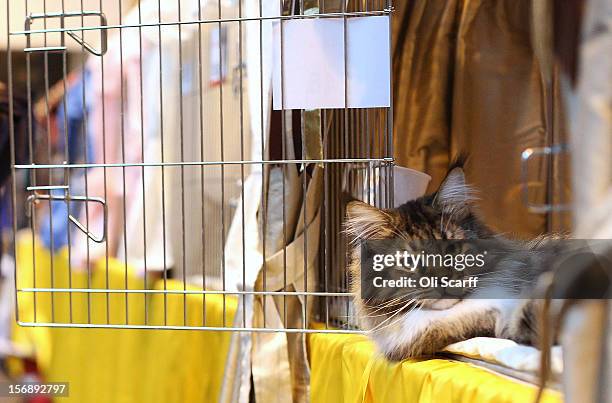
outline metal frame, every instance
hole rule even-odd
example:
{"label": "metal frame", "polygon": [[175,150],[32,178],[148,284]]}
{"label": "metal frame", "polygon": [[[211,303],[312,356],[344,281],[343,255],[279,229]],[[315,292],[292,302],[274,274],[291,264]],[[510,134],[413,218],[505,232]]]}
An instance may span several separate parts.
{"label": "metal frame", "polygon": [[[17,204],[18,189],[24,188],[29,192],[63,190],[63,196],[37,193],[31,194],[27,199],[31,209],[31,229],[33,243],[36,238],[36,201],[46,200],[50,206],[52,201],[65,201],[68,213],[66,219],[87,235],[90,240],[106,245],[106,272],[107,284],[105,288],[90,288],[91,270],[88,242],[87,247],[87,266],[88,288],[58,287],[17,287],[18,269],[15,278],[17,316],[19,312],[18,302],[20,295],[33,295],[35,311],[37,295],[50,294],[52,306],[55,295],[64,294],[70,298],[70,323],[37,321],[35,313],[33,322],[17,318],[19,325],[34,327],[52,327],[195,330],[305,333],[317,332],[326,333],[360,333],[355,327],[351,303],[352,294],[348,292],[348,281],[344,270],[347,253],[345,240],[342,235],[343,207],[340,198],[341,192],[348,192],[359,198],[381,207],[393,206],[393,169],[392,108],[358,109],[321,110],[321,130],[323,134],[323,159],[288,158],[287,141],[282,142],[282,159],[247,160],[244,155],[244,83],[243,62],[244,22],[259,22],[260,40],[260,71],[263,71],[262,40],[263,22],[313,18],[342,18],[344,22],[344,43],[346,67],[346,50],[348,38],[346,33],[347,19],[374,16],[390,16],[393,10],[390,0],[365,0],[341,1],[341,9],[328,12],[325,0],[316,1],[317,11],[305,15],[304,0],[298,2],[299,13],[287,15],[264,16],[262,12],[262,0],[259,0],[259,17],[245,17],[243,13],[243,0],[239,0],[237,7],[238,15],[230,17],[222,15],[222,9],[220,0],[217,7],[217,18],[203,18],[200,6],[197,18],[169,22],[160,20],[155,23],[143,23],[141,17],[141,3],[137,3],[139,23],[125,24],[120,10],[118,23],[108,23],[104,8],[109,6],[122,8],[121,0],[114,2],[100,0],[99,11],[85,11],[81,0],[81,11],[66,10],[62,0],[62,11],[42,9],[40,13],[31,13],[26,2],[25,31],[10,31],[10,6],[7,0],[8,79],[9,95],[12,101],[14,95],[13,64],[11,53],[20,50],[10,49],[11,37],[27,36],[26,58],[28,107],[33,110],[30,54],[40,53],[44,56],[45,86],[43,93],[47,111],[46,134],[50,133],[49,108],[49,95],[51,84],[48,77],[47,55],[51,52],[62,52],[63,78],[60,82],[65,92],[67,87],[68,65],[68,49],[65,45],[65,34],[80,43],[81,51],[77,56],[84,60],[88,54],[101,58],[102,73],[104,70],[104,57],[108,49],[108,30],[118,30],[119,44],[123,46],[122,35],[123,29],[138,28],[140,41],[139,46],[142,51],[142,29],[146,27],[158,27],[160,70],[162,57],[162,27],[177,27],[180,43],[183,26],[197,24],[199,48],[199,76],[200,136],[204,133],[202,114],[203,99],[210,94],[202,89],[202,29],[209,27],[220,27],[226,24],[238,24],[239,68],[228,70],[228,74],[237,74],[238,90],[235,96],[239,97],[240,107],[238,112],[241,152],[240,159],[224,159],[224,152],[224,103],[224,86],[220,85],[218,89],[220,128],[216,135],[220,135],[221,159],[186,161],[183,157],[183,98],[179,101],[181,161],[169,161],[164,158],[163,110],[164,89],[161,73],[159,99],[162,147],[161,162],[125,162],[124,113],[120,115],[122,129],[120,134],[123,162],[106,162],[106,149],[103,163],[79,162],[69,162],[67,125],[64,120],[64,150],[60,159],[54,158],[49,138],[46,160],[40,161],[35,154],[35,136],[32,119],[28,123],[29,163],[19,164],[15,163],[15,128],[10,124],[13,205]],[[162,191],[166,190],[164,179],[164,169],[180,169],[182,194],[177,196],[181,197],[182,213],[183,260],[185,257],[185,188],[184,177],[186,168],[200,167],[203,184],[205,169],[219,168],[221,172],[221,250],[215,251],[222,255],[222,276],[223,284],[221,290],[207,289],[207,272],[202,268],[202,290],[187,289],[187,278],[184,270],[182,274],[183,290],[167,289],[169,273],[166,263],[166,220],[163,202],[167,197],[162,193],[162,213],[164,217],[164,253],[163,290],[147,289],[147,241],[145,236],[145,258],[144,285],[143,289],[129,289],[127,281],[123,289],[108,287],[108,263],[109,255],[107,231],[108,207],[106,200],[106,188],[107,168],[121,168],[124,191],[126,186],[126,169],[139,169],[143,175],[146,167],[160,168],[162,173]],[[265,218],[262,224],[264,231],[263,247],[264,263],[263,269],[264,291],[253,291],[244,289],[237,291],[226,290],[225,281],[225,252],[224,248],[227,232],[225,221],[229,213],[225,207],[227,179],[225,170],[231,167],[240,167],[240,182],[245,183],[245,167],[258,166],[264,171],[269,166],[280,166],[284,174],[292,167],[304,167],[317,165],[324,166],[324,177],[319,258],[321,264],[316,291],[287,291],[286,283],[282,291],[270,291],[266,289],[266,279]],[[317,305],[315,317],[311,319],[324,323],[324,329],[312,329],[304,327],[299,328],[267,327],[264,315],[264,327],[243,326],[235,325],[225,324],[225,298],[230,295],[240,297],[239,303],[245,304],[245,295],[282,297],[286,309],[288,297],[308,297],[313,299]],[[202,326],[186,326],[186,310],[184,326],[148,324],[148,303],[144,304],[145,324],[128,324],[127,307],[128,295],[140,295],[144,296],[164,294],[164,315],[167,309],[166,295],[182,295],[184,302],[187,295],[202,295],[204,305],[206,295],[223,295],[224,326],[206,326],[205,312]],[[106,294],[107,306],[109,295],[118,294],[125,295],[126,313],[126,323],[111,323],[107,315],[107,323],[90,323],[91,295]],[[85,174],[85,194],[75,196],[70,186],[71,173],[91,168],[103,168],[105,181],[104,198],[90,196]],[[88,219],[84,224],[70,212],[70,201],[84,201],[87,218],[89,201],[102,205],[104,212],[104,230],[100,237],[90,232]],[[73,295],[84,293],[87,297],[88,323],[77,323],[72,320]],[[61,185],[37,184],[37,172],[51,172],[55,170],[61,172],[64,181]],[[287,242],[285,184],[283,180],[283,254],[286,276],[287,266]],[[101,42],[99,50],[83,39],[86,31],[100,31]],[[140,80],[141,136],[144,144],[142,124],[143,116],[143,61],[140,53]],[[128,263],[127,259],[126,204],[124,199],[122,204],[126,273]],[[281,130],[284,134],[290,129],[291,123],[287,121],[286,111],[282,107]],[[85,16],[99,16],[101,23],[96,26],[84,26]],[[31,47],[31,35],[43,35],[44,47]],[[65,19],[69,17],[81,18],[80,27],[65,27]],[[366,167],[348,181],[345,173],[356,165]],[[61,35],[60,45],[48,44],[47,35],[55,33]],[[263,121],[265,111],[261,108],[262,155],[266,156]],[[182,46],[179,46],[180,84],[184,82]],[[59,28],[47,28],[47,20],[60,18],[61,24]],[[69,232],[68,237],[68,267],[70,279],[73,274],[70,265],[71,241]],[[307,256],[304,256],[304,282],[307,290],[308,279]],[[18,172],[26,172],[30,184],[22,184],[19,180]],[[44,27],[40,29],[31,29],[31,23],[37,19],[43,21]],[[222,76],[222,49],[219,43],[219,75]],[[306,195],[307,186],[306,175],[302,175],[302,192]],[[15,238],[18,230],[16,212],[13,208],[13,215]],[[123,81],[121,87],[121,107],[125,105]],[[348,98],[346,70],[345,66],[345,105]],[[245,194],[241,191],[239,203],[245,207]],[[242,245],[244,253],[244,211],[243,209]],[[123,52],[120,52],[120,68],[123,73]],[[375,182],[374,188],[366,191],[364,186]],[[304,302],[302,315],[306,315],[308,302]],[[85,156],[87,156],[87,136],[84,135]],[[180,17],[181,0],[176,0]],[[51,271],[53,272],[53,250],[51,256]],[[161,0],[158,0],[158,8],[161,16]],[[260,87],[260,100],[263,100],[263,89]],[[50,225],[53,228],[53,217],[49,215]],[[204,214],[201,230],[205,231]],[[306,235],[304,241],[306,251],[308,239]],[[281,22],[280,36],[282,41],[283,30]],[[80,78],[85,84],[85,72]],[[261,208],[267,202],[262,197]],[[83,89],[83,100],[85,104],[86,93]],[[62,101],[65,110],[66,102],[65,96]],[[34,260],[34,278],[37,264]],[[306,215],[304,211],[304,226],[306,226]],[[104,81],[100,84],[104,93]],[[281,94],[281,106],[285,99]],[[303,127],[304,110],[301,114]],[[83,130],[87,131],[86,119]],[[243,257],[243,280],[245,274]],[[262,195],[265,186],[262,180]],[[279,0],[282,9],[283,1]]]}

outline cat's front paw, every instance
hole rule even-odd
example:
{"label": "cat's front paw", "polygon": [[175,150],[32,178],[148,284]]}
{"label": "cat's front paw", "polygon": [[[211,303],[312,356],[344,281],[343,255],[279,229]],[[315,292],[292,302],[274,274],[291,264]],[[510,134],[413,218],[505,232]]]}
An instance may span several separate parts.
{"label": "cat's front paw", "polygon": [[446,328],[433,325],[431,327],[401,340],[403,337],[398,337],[395,341],[379,345],[385,357],[390,361],[396,362],[408,359],[421,359],[432,358],[437,353],[443,350],[446,346],[464,339],[463,335],[454,334]]}
{"label": "cat's front paw", "polygon": [[511,315],[501,318],[496,327],[495,336],[499,338],[503,338],[512,340],[520,344],[537,346],[539,342],[539,325],[538,321],[539,315],[539,310],[541,310],[541,304],[536,300],[522,300],[518,306],[513,311]]}

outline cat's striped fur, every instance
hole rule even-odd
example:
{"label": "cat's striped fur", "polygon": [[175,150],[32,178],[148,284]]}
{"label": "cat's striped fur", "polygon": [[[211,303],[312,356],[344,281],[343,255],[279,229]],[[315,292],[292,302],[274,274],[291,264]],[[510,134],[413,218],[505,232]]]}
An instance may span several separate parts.
{"label": "cat's striped fur", "polygon": [[[546,253],[546,237],[530,242],[519,242],[505,239],[487,227],[474,211],[474,191],[466,185],[462,160],[453,165],[439,189],[434,193],[406,203],[395,209],[382,210],[358,201],[352,201],[347,204],[346,232],[352,242],[352,257],[348,268],[361,326],[370,331],[370,335],[387,358],[397,360],[413,357],[430,356],[452,343],[478,336],[494,336],[508,338],[524,344],[536,344],[538,339],[538,325],[539,303],[529,298],[531,291],[510,283],[517,282],[535,284],[538,277],[545,269],[543,265]],[[500,299],[415,299],[408,296],[403,300],[378,301],[372,305],[360,297],[360,239],[384,239],[398,236],[407,240],[438,239],[489,239],[499,243],[499,247],[507,251],[508,258],[495,263],[493,278],[489,287],[499,287]],[[537,258],[529,258],[530,267],[517,263],[532,251],[543,251]]]}

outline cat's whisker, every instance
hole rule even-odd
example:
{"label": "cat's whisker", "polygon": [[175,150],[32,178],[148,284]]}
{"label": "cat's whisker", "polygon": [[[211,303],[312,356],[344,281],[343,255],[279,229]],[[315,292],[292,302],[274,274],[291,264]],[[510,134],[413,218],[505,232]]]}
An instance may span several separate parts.
{"label": "cat's whisker", "polygon": [[[407,294],[400,296],[393,299],[393,303],[391,304],[387,303],[386,306],[381,306],[377,307],[377,309],[368,312],[363,315],[366,317],[376,317],[385,316],[389,314],[387,313],[378,314],[374,315],[374,314],[384,309],[402,304],[404,300],[408,297],[412,295],[413,294]],[[413,302],[417,298],[412,298]],[[363,309],[364,313],[367,309]]]}
{"label": "cat's whisker", "polygon": [[414,304],[414,306],[409,310],[407,314],[413,311],[415,307],[424,302],[418,299],[419,298],[414,298],[424,294],[426,292],[423,290],[419,290],[415,292],[402,296],[405,297],[409,295],[413,298],[409,299],[407,303],[404,304],[386,319],[371,330],[379,330],[381,325],[387,322],[400,313],[403,312],[404,308],[408,307],[409,305]]}
{"label": "cat's whisker", "polygon": [[[368,305],[369,299],[365,304],[363,309],[362,309],[364,312],[371,307],[376,308],[375,312],[392,306],[399,305],[401,302],[401,297],[397,297],[392,299],[381,304],[372,305]],[[366,305],[367,305],[367,309],[365,306]]]}
{"label": "cat's whisker", "polygon": [[[371,329],[370,330],[371,332],[375,332],[384,328],[388,326],[382,326],[384,325],[398,315],[403,309],[404,308],[411,304],[415,300],[411,299],[399,309],[384,320],[382,321]],[[395,322],[390,323],[394,325]]]}
{"label": "cat's whisker", "polygon": [[[408,315],[414,311],[420,309],[423,303],[422,301],[418,301],[412,300],[409,302],[414,304],[409,311],[404,313],[404,315],[398,316],[397,315],[402,312],[402,309],[399,310],[384,321],[377,325],[375,328],[371,329],[372,332],[379,331],[383,330],[390,327],[394,325],[407,315]],[[396,315],[397,318],[386,324],[384,323],[394,318]]]}
{"label": "cat's whisker", "polygon": [[405,294],[407,295],[402,295],[394,298],[382,304],[373,305],[372,307],[368,306],[363,308],[362,311],[366,312],[366,309],[371,309],[376,308],[372,311],[368,311],[368,313],[375,313],[384,309],[393,307],[399,305],[401,305],[406,298],[410,296],[410,294]]}

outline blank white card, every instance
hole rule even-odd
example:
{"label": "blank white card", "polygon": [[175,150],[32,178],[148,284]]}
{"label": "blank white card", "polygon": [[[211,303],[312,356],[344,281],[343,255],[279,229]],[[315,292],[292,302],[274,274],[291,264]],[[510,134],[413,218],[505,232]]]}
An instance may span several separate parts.
{"label": "blank white card", "polygon": [[346,19],[346,41],[344,33],[344,18],[299,19],[282,21],[282,34],[280,22],[276,22],[274,26],[273,106],[275,110],[286,109],[311,109],[344,108],[346,99],[346,107],[353,108],[390,107],[390,61],[389,16],[370,16]]}

